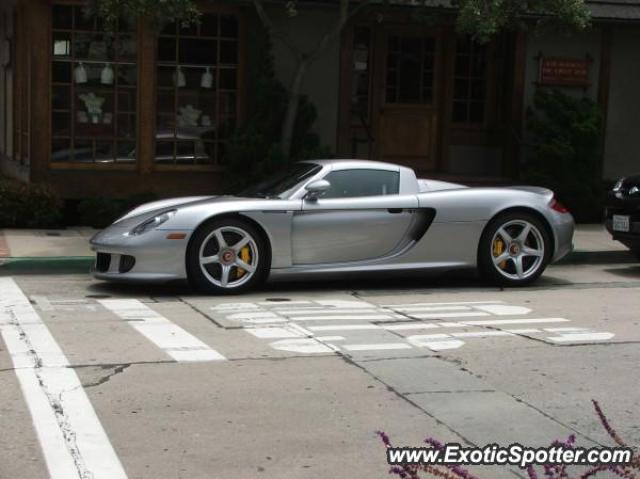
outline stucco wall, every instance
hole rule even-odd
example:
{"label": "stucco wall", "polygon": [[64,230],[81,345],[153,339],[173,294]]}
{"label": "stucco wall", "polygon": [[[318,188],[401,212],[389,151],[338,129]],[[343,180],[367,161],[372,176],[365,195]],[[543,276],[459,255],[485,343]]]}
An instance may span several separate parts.
{"label": "stucco wall", "polygon": [[592,29],[586,31],[566,33],[532,32],[527,39],[524,102],[524,133],[523,137],[525,144],[521,152],[521,160],[524,161],[529,152],[527,144],[531,144],[532,138],[527,126],[527,109],[533,106],[533,98],[537,88],[549,88],[536,86],[539,75],[539,61],[537,57],[541,54],[546,57],[553,57],[575,59],[584,59],[588,54],[592,60],[589,70],[589,79],[591,86],[586,89],[574,87],[562,88],[565,93],[578,97],[586,96],[597,101],[599,78],[602,37],[602,31],[595,25]]}
{"label": "stucco wall", "polygon": [[[318,117],[314,126],[314,131],[320,136],[321,144],[329,147],[334,153],[336,149],[339,89],[339,38],[333,40],[325,49],[306,74],[303,86],[303,94],[307,94],[317,109]],[[310,51],[326,32],[335,25],[337,18],[337,8],[323,9],[307,6],[300,7],[297,17],[291,18],[287,16],[283,5],[269,7],[268,12],[277,27],[286,31],[302,51]],[[293,77],[295,66],[294,59],[290,52],[277,38],[273,43],[273,51],[276,75],[283,84],[288,87]]]}
{"label": "stucco wall", "polygon": [[609,179],[614,179],[621,176],[640,172],[640,27],[631,28],[619,27],[613,31],[612,46],[611,71],[608,117],[605,148],[605,156],[603,176]]}

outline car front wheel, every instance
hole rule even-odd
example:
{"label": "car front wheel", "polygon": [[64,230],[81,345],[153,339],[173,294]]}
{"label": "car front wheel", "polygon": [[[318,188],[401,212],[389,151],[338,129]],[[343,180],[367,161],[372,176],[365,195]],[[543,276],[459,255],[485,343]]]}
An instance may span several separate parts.
{"label": "car front wheel", "polygon": [[494,283],[506,286],[523,286],[529,284],[538,279],[545,269],[551,258],[551,242],[547,230],[540,220],[531,214],[516,212],[500,215],[487,225],[480,242],[478,256],[479,267],[483,276]]}
{"label": "car front wheel", "polygon": [[188,249],[186,261],[189,281],[195,289],[205,293],[222,294],[230,294],[242,292],[256,285],[264,279],[266,269],[269,261],[267,249],[261,236],[254,226],[247,222],[235,219],[221,219],[209,222],[195,232]]}

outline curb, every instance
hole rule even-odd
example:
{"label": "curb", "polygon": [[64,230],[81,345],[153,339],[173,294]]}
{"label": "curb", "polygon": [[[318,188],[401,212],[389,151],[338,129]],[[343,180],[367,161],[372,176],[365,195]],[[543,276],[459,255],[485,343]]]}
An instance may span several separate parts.
{"label": "curb", "polygon": [[554,264],[567,265],[596,264],[613,264],[636,263],[639,261],[630,252],[623,250],[610,250],[606,251],[574,251],[570,253],[564,258]]}
{"label": "curb", "polygon": [[0,276],[10,274],[14,275],[27,274],[88,274],[95,260],[94,256],[74,256],[70,257],[8,257],[0,258]]}

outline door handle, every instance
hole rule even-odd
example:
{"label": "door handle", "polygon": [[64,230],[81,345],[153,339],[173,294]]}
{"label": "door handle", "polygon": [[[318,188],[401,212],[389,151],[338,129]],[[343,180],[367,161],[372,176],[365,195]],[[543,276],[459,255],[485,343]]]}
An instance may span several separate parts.
{"label": "door handle", "polygon": [[399,214],[403,212],[403,209],[401,208],[388,208],[388,212],[392,214]]}

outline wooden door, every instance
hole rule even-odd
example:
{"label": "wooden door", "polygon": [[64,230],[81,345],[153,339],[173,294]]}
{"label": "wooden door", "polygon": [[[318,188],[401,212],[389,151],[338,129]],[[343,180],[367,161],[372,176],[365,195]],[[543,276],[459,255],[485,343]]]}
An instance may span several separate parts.
{"label": "wooden door", "polygon": [[438,101],[438,93],[439,53],[440,43],[438,35],[420,28],[412,29],[390,29],[382,30],[378,40],[379,53],[378,57],[377,100],[378,105],[377,134],[378,141],[376,152],[377,159],[407,165],[419,170],[432,170],[436,168]]}

